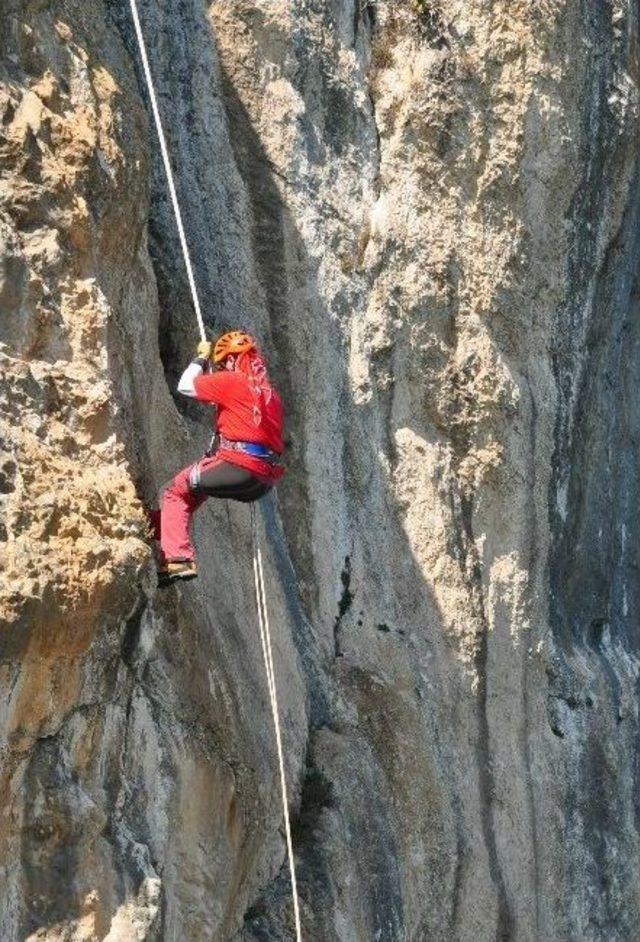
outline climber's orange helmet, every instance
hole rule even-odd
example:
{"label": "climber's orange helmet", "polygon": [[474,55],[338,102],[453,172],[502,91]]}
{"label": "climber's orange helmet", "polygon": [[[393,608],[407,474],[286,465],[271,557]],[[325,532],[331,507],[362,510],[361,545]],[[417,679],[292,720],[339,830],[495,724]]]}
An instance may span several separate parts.
{"label": "climber's orange helmet", "polygon": [[215,344],[213,354],[213,362],[217,364],[222,362],[228,356],[234,354],[242,354],[251,350],[255,350],[257,346],[254,338],[249,334],[239,330],[233,330],[222,335]]}

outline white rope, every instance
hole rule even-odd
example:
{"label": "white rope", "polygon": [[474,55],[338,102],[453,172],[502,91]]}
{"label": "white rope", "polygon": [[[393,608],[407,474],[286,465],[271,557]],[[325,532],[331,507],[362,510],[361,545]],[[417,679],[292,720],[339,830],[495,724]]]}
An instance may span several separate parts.
{"label": "white rope", "polygon": [[190,257],[168,152],[157,102],[153,80],[150,69],[144,39],[138,14],[136,0],[130,0],[130,6],[141,59],[148,93],[154,118],[167,180],[175,217],[194,307],[200,333],[202,340],[206,340],[205,328]]}
{"label": "white rope", "polygon": [[296,942],[302,942],[300,914],[289,813],[286,779],[279,714],[269,619],[267,610],[261,549],[258,537],[255,503],[251,503],[251,524],[254,554],[253,559],[254,575],[260,635],[276,738],[278,757],[287,849],[292,891],[296,937]]}
{"label": "white rope", "polygon": [[[276,738],[285,826],[286,840],[292,890],[296,935],[296,942],[302,942],[299,906],[288,805],[287,789],[271,639],[267,609],[261,551],[258,537],[255,504],[251,504],[251,521],[253,545],[253,562],[260,636]],[[202,341],[206,339],[203,319],[173,176],[142,31],[137,8],[136,0],[130,0],[130,6],[148,92],[154,118],[170,194],[200,333]]]}

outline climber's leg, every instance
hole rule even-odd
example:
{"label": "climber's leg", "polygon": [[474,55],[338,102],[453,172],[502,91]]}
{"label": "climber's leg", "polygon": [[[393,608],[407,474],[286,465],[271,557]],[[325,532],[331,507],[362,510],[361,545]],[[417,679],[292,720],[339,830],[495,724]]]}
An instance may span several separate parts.
{"label": "climber's leg", "polygon": [[193,513],[206,499],[206,494],[196,493],[190,488],[189,479],[194,466],[189,466],[177,474],[162,494],[160,516],[160,532],[162,552],[167,562],[184,561],[193,563],[195,559],[195,550],[190,538],[190,526]]}
{"label": "climber's leg", "polygon": [[165,488],[162,494],[159,516],[159,532],[162,558],[159,570],[160,584],[166,585],[177,579],[187,579],[196,577],[195,552],[190,536],[190,529],[193,513],[209,496],[247,502],[254,501],[265,495],[271,488],[271,482],[261,480],[247,470],[231,464],[214,455],[182,470]]}

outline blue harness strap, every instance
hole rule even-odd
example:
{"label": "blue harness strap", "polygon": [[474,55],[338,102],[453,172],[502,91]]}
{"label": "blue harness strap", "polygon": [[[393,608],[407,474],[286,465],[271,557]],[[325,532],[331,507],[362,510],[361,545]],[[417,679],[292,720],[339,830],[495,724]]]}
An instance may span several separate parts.
{"label": "blue harness strap", "polygon": [[277,462],[280,457],[275,451],[259,443],[239,441],[233,441],[220,436],[219,443],[220,449],[227,449],[239,451],[246,453],[270,462]]}
{"label": "blue harness strap", "polygon": [[242,448],[246,453],[254,455],[258,457],[265,457],[269,458],[274,456],[275,453],[269,448],[258,443],[244,442],[242,444]]}

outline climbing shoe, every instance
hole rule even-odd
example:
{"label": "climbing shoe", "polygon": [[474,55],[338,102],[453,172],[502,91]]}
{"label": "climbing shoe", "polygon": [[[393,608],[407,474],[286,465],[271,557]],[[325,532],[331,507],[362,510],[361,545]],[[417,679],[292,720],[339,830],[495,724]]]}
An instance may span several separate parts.
{"label": "climbing shoe", "polygon": [[196,564],[191,560],[170,560],[158,571],[158,578],[159,586],[163,587],[179,581],[185,581],[196,578],[198,574]]}

